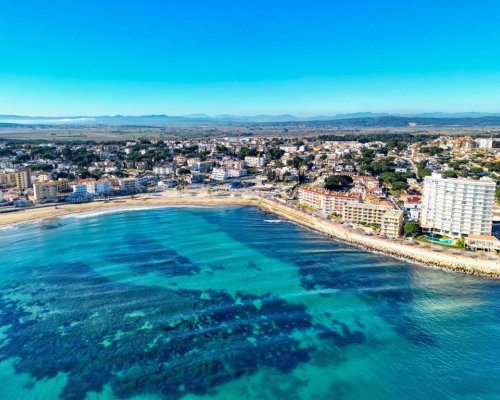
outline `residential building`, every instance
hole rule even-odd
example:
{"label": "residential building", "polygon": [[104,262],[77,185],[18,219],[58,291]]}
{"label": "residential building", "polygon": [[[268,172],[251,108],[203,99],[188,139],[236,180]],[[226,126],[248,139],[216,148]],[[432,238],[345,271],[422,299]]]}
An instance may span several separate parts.
{"label": "residential building", "polygon": [[359,202],[360,198],[359,195],[355,194],[340,192],[335,192],[306,186],[299,189],[299,202],[304,205],[329,213],[341,213],[343,209],[343,205],[348,202]]}
{"label": "residential building", "polygon": [[225,180],[229,178],[229,173],[227,168],[213,168],[211,176],[212,181],[213,180],[220,181]]}
{"label": "residential building", "polygon": [[247,171],[246,169],[238,168],[227,168],[229,178],[237,178],[242,177],[247,175]]}
{"label": "residential building", "polygon": [[76,181],[71,185],[74,193],[86,193],[98,196],[106,194],[112,192],[112,182],[106,179],[96,180],[80,180]]}
{"label": "residential building", "polygon": [[129,193],[134,193],[138,192],[139,188],[139,184],[137,179],[135,178],[123,178],[119,180],[119,185],[121,190],[126,192]]}
{"label": "residential building", "polygon": [[388,210],[383,214],[381,223],[380,228],[380,234],[388,237],[395,238],[399,237],[401,233],[403,225],[403,211],[399,210]]}
{"label": "residential building", "polygon": [[32,187],[31,170],[30,168],[22,168],[24,169],[15,170],[11,172],[6,172],[0,173],[0,184],[16,186],[19,190],[25,190]]}
{"label": "residential building", "polygon": [[418,221],[419,219],[420,212],[421,206],[421,200],[420,196],[412,195],[410,196],[406,196],[404,200],[404,203],[403,208],[405,213],[410,221]]}
{"label": "residential building", "polygon": [[493,146],[493,139],[491,138],[477,138],[475,141],[479,149],[491,149]]}
{"label": "residential building", "polygon": [[483,235],[469,234],[465,240],[465,248],[471,250],[475,251],[480,250],[491,252],[495,251],[500,253],[500,240],[494,236],[488,235]]}
{"label": "residential building", "polygon": [[246,164],[251,167],[260,168],[265,166],[266,164],[266,158],[263,156],[246,156],[245,159]]}
{"label": "residential building", "polygon": [[445,179],[439,174],[434,173],[430,176],[425,177],[420,218],[420,224],[424,230],[438,234],[447,235],[453,237],[458,237],[472,234],[481,235],[490,235],[492,228],[492,218],[496,184],[490,179],[473,180],[467,179]]}
{"label": "residential building", "polygon": [[87,185],[84,183],[77,183],[75,182],[70,185],[73,191],[73,193],[78,194],[87,194]]}
{"label": "residential building", "polygon": [[387,205],[379,205],[362,203],[348,202],[344,204],[342,216],[344,221],[356,224],[372,224],[381,225],[382,223],[383,217],[386,212],[395,208]]}
{"label": "residential building", "polygon": [[190,163],[188,161],[188,165],[189,165],[191,170],[193,170],[201,172],[208,172],[212,170],[213,166],[213,161],[197,161]]}
{"label": "residential building", "polygon": [[53,182],[56,184],[57,190],[58,193],[70,191],[71,190],[68,179],[61,179],[61,178]]}
{"label": "residential building", "polygon": [[153,167],[153,173],[160,175],[169,175],[174,173],[175,171],[175,169],[173,165],[159,165],[161,166],[157,166]]}
{"label": "residential building", "polygon": [[57,201],[57,195],[58,191],[56,182],[52,181],[47,181],[45,182],[40,182],[34,183],[33,187],[34,193],[34,199],[36,202]]}
{"label": "residential building", "polygon": [[103,195],[108,194],[112,192],[112,184],[110,180],[104,179],[100,179],[100,180],[87,183],[87,192],[94,195]]}

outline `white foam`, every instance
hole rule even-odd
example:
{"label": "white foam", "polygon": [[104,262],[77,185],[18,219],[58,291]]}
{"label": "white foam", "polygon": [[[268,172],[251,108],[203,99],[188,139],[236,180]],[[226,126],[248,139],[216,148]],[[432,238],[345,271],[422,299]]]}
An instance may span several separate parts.
{"label": "white foam", "polygon": [[276,219],[272,220],[264,220],[264,222],[271,223],[279,223],[286,222],[286,221],[279,219],[276,220]]}
{"label": "white foam", "polygon": [[146,210],[166,208],[165,206],[132,206],[130,207],[120,207],[89,211],[81,212],[72,214],[62,215],[57,218],[64,219],[78,219],[89,218],[108,214],[112,214],[121,212],[134,211]]}

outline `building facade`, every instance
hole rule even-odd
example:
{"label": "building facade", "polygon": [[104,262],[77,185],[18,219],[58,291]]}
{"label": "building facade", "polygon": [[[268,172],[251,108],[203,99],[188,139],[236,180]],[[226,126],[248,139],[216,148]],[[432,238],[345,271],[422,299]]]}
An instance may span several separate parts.
{"label": "building facade", "polygon": [[469,250],[476,251],[480,250],[490,252],[500,252],[500,240],[494,236],[486,235],[480,235],[470,234],[465,240],[465,248]]}
{"label": "building facade", "polygon": [[395,238],[400,237],[402,230],[404,217],[403,215],[403,211],[399,210],[388,210],[383,214],[380,229],[380,234],[388,237]]}
{"label": "building facade", "polygon": [[214,168],[212,171],[211,178],[212,180],[221,181],[225,180],[229,178],[229,172],[227,168]]}
{"label": "building facade", "polygon": [[266,165],[266,158],[262,156],[246,156],[245,159],[246,164],[251,167],[260,168]]}
{"label": "building facade", "polygon": [[31,170],[30,168],[23,168],[23,169],[12,171],[14,172],[6,172],[0,173],[0,184],[16,186],[19,190],[25,190],[32,187]]}
{"label": "building facade", "polygon": [[445,179],[439,174],[435,174],[425,177],[420,218],[420,224],[424,230],[438,234],[457,237],[473,234],[480,235],[491,235],[492,227],[492,218],[496,185],[494,181],[489,179],[474,180],[462,179]]}
{"label": "building facade", "polygon": [[388,237],[395,238],[399,237],[401,233],[404,219],[402,210],[395,210],[392,206],[361,203],[346,203],[343,208],[343,221],[355,224],[366,225],[378,225],[380,228],[380,234]]}
{"label": "building facade", "polygon": [[33,184],[34,192],[34,200],[37,202],[52,201],[56,201],[58,192],[56,182],[50,181],[45,182],[38,182]]}
{"label": "building facade", "polygon": [[306,186],[299,189],[299,193],[298,194],[300,203],[309,207],[314,208],[329,213],[342,213],[343,207],[347,202],[360,202],[360,195],[351,193],[335,192]]}
{"label": "building facade", "polygon": [[129,193],[137,193],[139,189],[139,184],[137,179],[135,178],[124,178],[119,180],[119,185],[121,190],[126,192]]}
{"label": "building facade", "polygon": [[352,202],[344,204],[342,216],[344,221],[347,222],[357,224],[372,224],[381,225],[385,213],[390,210],[394,208],[386,205],[380,205],[361,203],[355,203]]}

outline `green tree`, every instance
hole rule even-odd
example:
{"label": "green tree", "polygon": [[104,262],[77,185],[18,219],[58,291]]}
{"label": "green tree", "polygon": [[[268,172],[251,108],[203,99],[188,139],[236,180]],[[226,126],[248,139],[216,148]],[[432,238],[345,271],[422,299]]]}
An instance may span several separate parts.
{"label": "green tree", "polygon": [[475,177],[478,178],[483,175],[483,169],[479,167],[472,167],[469,172]]}
{"label": "green tree", "polygon": [[331,175],[325,179],[325,187],[329,190],[345,190],[349,188],[352,184],[353,183],[353,179],[349,176],[345,175]]}
{"label": "green tree", "polygon": [[182,168],[182,167],[178,169],[177,172],[178,175],[187,175],[191,173],[192,172],[188,169],[186,168]]}
{"label": "green tree", "polygon": [[444,171],[442,175],[444,176],[442,177],[449,178],[457,178],[458,176],[456,172],[454,171]]}
{"label": "green tree", "polygon": [[407,222],[404,226],[404,230],[405,236],[410,236],[415,237],[421,234],[421,227],[415,222]]}
{"label": "green tree", "polygon": [[258,152],[256,148],[249,148],[245,146],[243,146],[238,153],[238,157],[240,160],[244,160],[246,156],[257,156]]}
{"label": "green tree", "polygon": [[281,149],[277,148],[269,148],[267,151],[270,157],[270,159],[274,160],[278,160],[279,159],[283,156],[285,152]]}

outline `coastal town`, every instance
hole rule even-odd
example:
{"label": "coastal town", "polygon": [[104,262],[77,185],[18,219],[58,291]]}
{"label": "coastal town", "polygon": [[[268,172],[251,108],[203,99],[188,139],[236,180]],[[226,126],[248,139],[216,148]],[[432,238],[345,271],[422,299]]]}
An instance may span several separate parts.
{"label": "coastal town", "polygon": [[500,140],[490,137],[419,135],[382,135],[356,137],[326,136],[299,138],[281,137],[222,137],[182,140],[141,139],[110,143],[33,143],[6,141],[0,143],[0,204],[2,213],[58,205],[108,201],[119,197],[146,194],[159,197],[171,192],[180,197],[187,191],[203,191],[211,196],[252,194],[266,197],[365,235],[393,240],[401,238],[418,243],[428,243],[446,248],[495,254],[500,251],[500,241],[492,232],[494,221],[499,221],[500,179]]}

